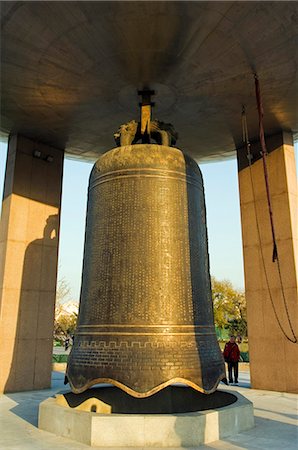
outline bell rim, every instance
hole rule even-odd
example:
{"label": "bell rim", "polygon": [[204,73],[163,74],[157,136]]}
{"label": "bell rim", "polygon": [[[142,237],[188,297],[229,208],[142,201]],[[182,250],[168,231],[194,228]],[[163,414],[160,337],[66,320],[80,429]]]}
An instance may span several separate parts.
{"label": "bell rim", "polygon": [[162,383],[147,391],[143,392],[139,392],[129,387],[123,383],[115,379],[106,377],[104,378],[100,377],[92,380],[86,383],[80,388],[75,387],[67,374],[68,381],[70,385],[72,392],[76,394],[80,394],[93,386],[97,384],[103,383],[107,383],[119,388],[128,394],[136,398],[145,398],[155,394],[174,383],[182,383],[202,393],[207,394],[211,394],[215,392],[219,383],[226,378],[225,373],[221,373],[217,378],[212,388],[210,389],[205,389],[200,386],[196,383],[188,379],[180,377],[175,377],[168,380]]}

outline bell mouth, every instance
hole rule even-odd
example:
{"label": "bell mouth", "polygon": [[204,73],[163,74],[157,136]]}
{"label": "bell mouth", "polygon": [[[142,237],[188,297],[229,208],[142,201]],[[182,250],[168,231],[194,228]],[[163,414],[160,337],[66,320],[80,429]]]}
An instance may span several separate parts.
{"label": "bell mouth", "polygon": [[60,392],[55,395],[56,403],[61,406],[81,411],[91,412],[99,414],[158,414],[185,414],[225,407],[237,401],[237,397],[230,392],[223,390],[217,390],[213,393],[209,395],[199,392],[185,385],[178,385],[176,384],[165,388],[154,395],[146,398],[138,398],[131,396],[122,390],[114,386],[108,385],[103,385],[89,389],[81,394],[75,394],[69,391]]}
{"label": "bell mouth", "polygon": [[80,394],[93,386],[97,384],[107,383],[119,388],[131,396],[137,398],[144,398],[149,397],[155,394],[165,388],[176,383],[180,383],[188,386],[201,393],[206,394],[211,394],[215,392],[220,381],[224,380],[226,379],[225,374],[221,374],[216,380],[213,386],[209,389],[205,389],[194,382],[188,379],[177,377],[171,379],[164,382],[145,392],[139,392],[119,381],[111,378],[98,378],[88,381],[80,387],[74,386],[70,378],[66,375],[66,382],[69,382],[72,392],[76,394]]}

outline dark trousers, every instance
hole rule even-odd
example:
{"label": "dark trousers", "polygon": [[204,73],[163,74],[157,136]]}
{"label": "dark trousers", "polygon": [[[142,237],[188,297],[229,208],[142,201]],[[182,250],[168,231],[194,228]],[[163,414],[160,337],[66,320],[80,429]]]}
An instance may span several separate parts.
{"label": "dark trousers", "polygon": [[232,371],[234,368],[234,380],[236,384],[238,381],[238,362],[228,362],[228,369],[229,383],[233,383],[233,376]]}

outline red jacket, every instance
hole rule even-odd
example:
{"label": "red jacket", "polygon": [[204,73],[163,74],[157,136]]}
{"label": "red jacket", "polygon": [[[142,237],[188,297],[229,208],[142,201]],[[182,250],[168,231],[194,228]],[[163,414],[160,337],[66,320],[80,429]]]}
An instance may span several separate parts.
{"label": "red jacket", "polygon": [[229,343],[226,343],[223,354],[224,358],[226,362],[238,362],[240,358],[240,351],[238,345],[235,343],[227,342]]}

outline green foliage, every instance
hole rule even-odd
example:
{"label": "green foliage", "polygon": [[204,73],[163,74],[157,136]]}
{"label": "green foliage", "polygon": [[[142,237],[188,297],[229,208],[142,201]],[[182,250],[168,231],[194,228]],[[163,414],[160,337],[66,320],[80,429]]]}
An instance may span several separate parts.
{"label": "green foliage", "polygon": [[216,335],[218,340],[221,341],[228,341],[229,339],[229,334],[228,330],[227,330],[223,328],[218,328],[216,325],[215,327]]}
{"label": "green foliage", "polygon": [[243,362],[249,362],[249,353],[248,351],[246,352],[240,352],[240,361]]}
{"label": "green foliage", "polygon": [[52,361],[54,363],[66,363],[68,359],[68,355],[66,354],[53,354]]}
{"label": "green foliage", "polygon": [[65,304],[70,298],[70,287],[65,279],[60,279],[57,285],[56,296],[55,320],[54,323],[54,341],[63,345],[66,338],[74,333],[76,327],[77,319],[77,313],[68,314],[64,309]]}
{"label": "green foliage", "polygon": [[222,338],[226,338],[226,333],[238,335],[239,334],[243,337],[247,336],[246,304],[244,292],[235,289],[230,281],[225,280],[219,281],[213,277],[211,278],[212,288],[212,294],[214,315],[214,319],[218,337]]}
{"label": "green foliage", "polygon": [[246,318],[244,321],[243,318],[239,318],[237,319],[230,319],[229,318],[228,323],[226,326],[227,331],[228,330],[230,336],[231,334],[245,336],[247,335],[247,325]]}
{"label": "green foliage", "polygon": [[74,332],[76,328],[77,318],[77,314],[74,313],[70,315],[64,314],[60,314],[56,319],[54,323],[54,333],[55,339],[59,340],[61,342],[65,338],[70,335],[74,334]]}

